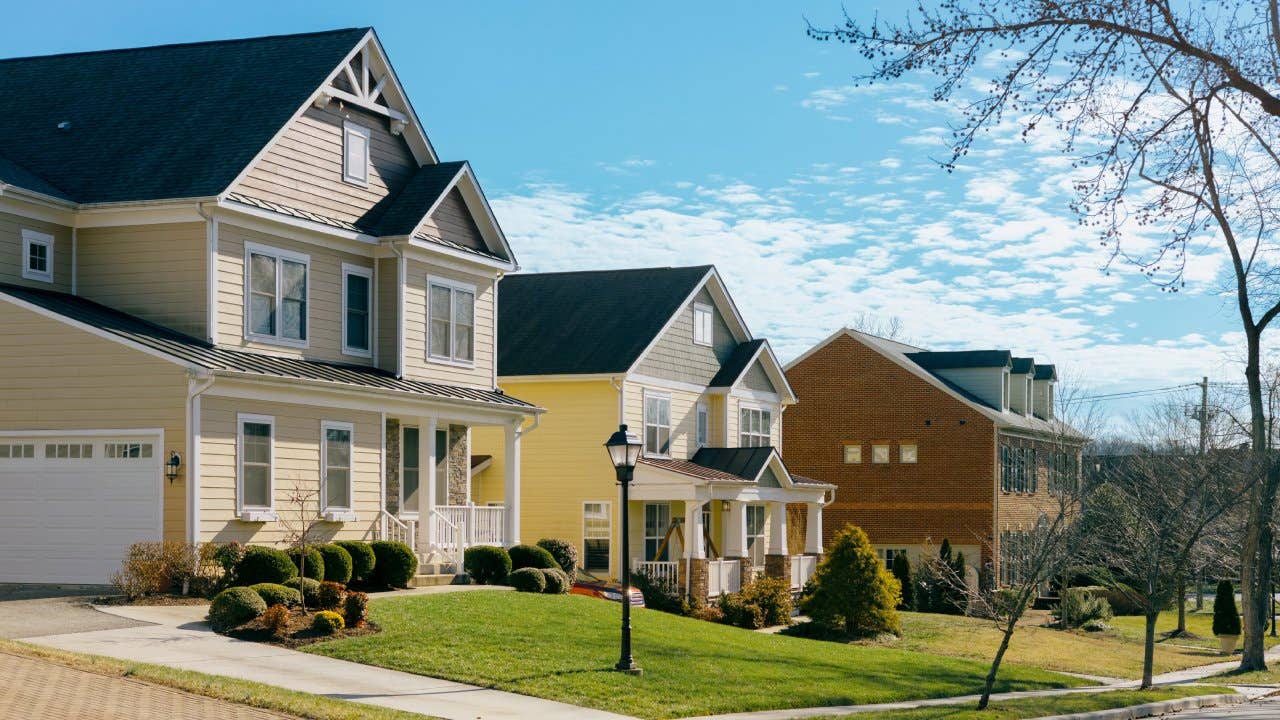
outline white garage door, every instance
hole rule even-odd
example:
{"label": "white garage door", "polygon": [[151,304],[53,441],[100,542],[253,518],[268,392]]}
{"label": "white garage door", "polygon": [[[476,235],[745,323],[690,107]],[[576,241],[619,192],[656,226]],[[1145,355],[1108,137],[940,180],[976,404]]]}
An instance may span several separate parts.
{"label": "white garage door", "polygon": [[159,435],[131,432],[106,435],[88,432],[53,435],[25,435],[0,432],[0,582],[105,584],[119,568],[125,551],[133,542],[161,539],[162,443]]}

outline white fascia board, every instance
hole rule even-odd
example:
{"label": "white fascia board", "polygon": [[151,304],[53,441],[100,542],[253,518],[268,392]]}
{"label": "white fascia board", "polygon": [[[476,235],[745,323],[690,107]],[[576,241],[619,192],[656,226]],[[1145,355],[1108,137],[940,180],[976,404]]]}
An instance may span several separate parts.
{"label": "white fascia board", "polygon": [[75,226],[79,228],[110,227],[155,224],[204,222],[204,218],[200,213],[201,203],[210,203],[216,199],[212,197],[201,197],[176,200],[125,202],[96,204],[79,206],[75,215]]}
{"label": "white fascia board", "polygon": [[399,242],[408,250],[414,250],[418,256],[412,258],[425,262],[438,263],[441,257],[474,267],[483,267],[503,272],[514,272],[519,268],[511,262],[495,258],[491,258],[419,239],[414,237],[401,237],[382,238],[388,242]]}
{"label": "white fascia board", "polygon": [[799,401],[787,378],[782,365],[773,350],[770,342],[766,339],[762,347],[762,352],[757,354],[757,361],[767,351],[768,362],[761,364],[770,376],[776,388],[785,389],[785,393],[779,393],[783,405],[793,404]]}
{"label": "white fascia board", "polygon": [[[77,207],[74,202],[32,191],[22,187],[4,183],[0,183],[0,199],[11,201],[18,206],[32,208],[27,212],[40,212],[68,220],[49,220],[61,224],[70,225],[71,212]],[[20,212],[15,214],[25,214]]]}
{"label": "white fascia board", "polygon": [[578,382],[611,381],[619,377],[615,374],[549,374],[545,375],[498,376],[498,383],[525,383],[548,382]]}

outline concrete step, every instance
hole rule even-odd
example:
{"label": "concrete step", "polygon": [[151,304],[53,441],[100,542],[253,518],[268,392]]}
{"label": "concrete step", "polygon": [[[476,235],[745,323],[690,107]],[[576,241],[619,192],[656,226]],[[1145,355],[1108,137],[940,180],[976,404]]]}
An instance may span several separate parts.
{"label": "concrete step", "polygon": [[414,588],[427,587],[444,586],[454,584],[465,584],[465,576],[461,576],[450,573],[448,574],[418,574],[412,580],[410,584]]}

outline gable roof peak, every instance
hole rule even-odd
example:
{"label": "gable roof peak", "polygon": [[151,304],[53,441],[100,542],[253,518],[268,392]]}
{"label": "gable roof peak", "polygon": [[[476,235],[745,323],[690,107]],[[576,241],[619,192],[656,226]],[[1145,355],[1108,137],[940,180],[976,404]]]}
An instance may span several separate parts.
{"label": "gable roof peak", "polygon": [[298,39],[310,37],[352,33],[364,34],[373,31],[372,27],[357,27],[339,28],[298,33],[283,33],[268,35],[181,42],[92,50],[70,51],[57,53],[0,58],[0,64],[33,60],[64,58],[121,53],[233,44],[284,39]]}

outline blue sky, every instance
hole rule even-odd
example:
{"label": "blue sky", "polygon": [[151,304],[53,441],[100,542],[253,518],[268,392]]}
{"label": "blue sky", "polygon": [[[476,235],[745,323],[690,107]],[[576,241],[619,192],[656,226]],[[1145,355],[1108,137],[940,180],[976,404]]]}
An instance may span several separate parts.
{"label": "blue sky", "polygon": [[[1192,382],[1204,374],[1236,381],[1236,319],[1220,294],[1225,264],[1211,251],[1194,258],[1184,294],[1161,294],[1130,267],[1104,275],[1095,238],[1077,225],[1067,206],[1071,170],[1051,129],[1022,142],[1013,126],[995,129],[955,174],[944,173],[930,158],[946,157],[946,128],[956,109],[930,102],[927,78],[909,78],[892,85],[853,88],[849,78],[864,67],[850,47],[808,40],[803,17],[826,24],[840,19],[841,3],[835,0],[778,3],[722,2],[295,3],[294,2],[20,3],[0,30],[2,54],[12,56],[374,25],[442,158],[471,160],[525,268],[535,271],[662,264],[718,264],[755,334],[770,337],[785,361],[861,314],[901,318],[908,337],[930,348],[1005,347],[1057,363],[1098,393]],[[865,17],[898,3],[845,0],[850,15]]]}

